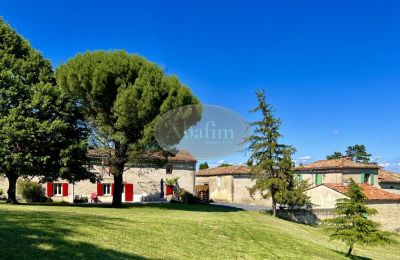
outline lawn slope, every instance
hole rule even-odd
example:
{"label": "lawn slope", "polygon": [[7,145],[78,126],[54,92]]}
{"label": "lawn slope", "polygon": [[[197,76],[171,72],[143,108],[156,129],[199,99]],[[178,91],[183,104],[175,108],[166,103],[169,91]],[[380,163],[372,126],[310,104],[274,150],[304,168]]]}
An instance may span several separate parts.
{"label": "lawn slope", "polygon": [[[138,205],[120,209],[101,207],[7,205],[0,202],[0,259],[18,258],[23,259],[59,258],[64,259],[86,258],[107,259],[183,259],[230,259],[234,258],[253,259],[346,259],[342,253],[346,249],[339,243],[330,241],[326,234],[318,229],[273,218],[267,214],[259,212],[249,212],[209,206],[189,206],[172,204],[152,205]],[[377,259],[400,259],[398,245],[375,248],[356,248],[354,253],[361,257]]]}

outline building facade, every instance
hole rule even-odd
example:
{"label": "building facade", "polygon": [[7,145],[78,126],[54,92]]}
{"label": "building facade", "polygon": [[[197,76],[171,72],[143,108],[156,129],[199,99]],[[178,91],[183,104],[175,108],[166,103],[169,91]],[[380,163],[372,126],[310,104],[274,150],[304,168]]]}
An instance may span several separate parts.
{"label": "building facade", "polygon": [[295,172],[299,179],[308,181],[311,186],[316,186],[327,183],[333,183],[344,184],[349,183],[350,177],[357,183],[367,183],[375,187],[379,188],[378,172],[380,168],[377,164],[368,164],[355,162],[350,158],[339,158],[341,159],[324,160],[318,161],[307,165],[295,167]]}
{"label": "building facade", "polygon": [[256,194],[252,197],[250,194],[248,189],[254,185],[254,182],[247,166],[243,165],[238,166],[229,166],[212,168],[201,170],[196,173],[196,185],[207,186],[209,187],[209,198],[215,202],[234,203],[254,205],[271,206],[272,204],[271,199],[263,199],[260,194]]}
{"label": "building facade", "polygon": [[[166,191],[165,180],[179,177],[177,185],[182,188],[194,194],[195,176],[196,160],[189,152],[183,151],[177,154],[173,157],[169,157],[165,165],[163,166],[158,165],[150,160],[144,159],[134,165],[128,163],[125,168],[123,179],[124,186],[123,188],[122,201],[127,203],[143,201],[155,201],[164,199],[162,193]],[[90,201],[91,197],[95,196],[102,202],[112,202],[112,197],[114,190],[114,179],[109,167],[104,165],[104,157],[99,153],[92,150],[89,155],[93,160],[93,165],[91,170],[102,180],[94,184],[87,180],[74,183],[70,183],[65,180],[60,180],[49,183],[42,183],[43,187],[46,191],[47,196],[54,201],[61,201],[72,202],[78,198],[86,198]],[[0,187],[3,191],[7,191],[8,187],[7,179],[3,178],[0,181]],[[35,181],[41,181],[38,179],[32,179]]]}

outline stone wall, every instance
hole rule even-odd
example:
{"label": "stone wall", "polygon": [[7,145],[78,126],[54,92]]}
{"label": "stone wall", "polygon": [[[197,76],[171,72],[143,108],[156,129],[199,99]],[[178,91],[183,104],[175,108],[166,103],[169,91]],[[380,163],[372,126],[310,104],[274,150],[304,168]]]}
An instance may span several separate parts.
{"label": "stone wall", "polygon": [[258,192],[254,195],[254,199],[250,194],[248,188],[252,187],[254,185],[255,181],[250,178],[249,176],[245,175],[237,175],[233,177],[234,183],[234,191],[233,202],[236,203],[246,204],[253,205],[258,205],[271,207],[272,205],[272,200],[270,199],[263,199],[259,193]]}
{"label": "stone wall", "polygon": [[371,219],[381,224],[383,229],[400,233],[400,203],[393,203],[383,202],[381,203],[368,203],[368,207],[376,209],[378,212],[378,214],[371,216]]}
{"label": "stone wall", "polygon": [[[370,216],[371,220],[375,221],[381,224],[381,228],[384,230],[400,233],[400,203],[368,203],[368,207],[377,209],[378,213],[376,215]],[[303,209],[293,210],[277,210],[277,216],[284,219],[295,222],[310,225],[316,225],[320,224],[322,220],[335,217],[334,209],[330,208],[331,209],[319,209],[307,210]]]}
{"label": "stone wall", "polygon": [[231,175],[226,175],[224,176],[206,176],[208,177],[198,176],[196,178],[196,185],[201,185],[208,184],[209,186],[209,196],[211,200],[218,202],[225,202],[232,203],[233,201],[233,179]]}

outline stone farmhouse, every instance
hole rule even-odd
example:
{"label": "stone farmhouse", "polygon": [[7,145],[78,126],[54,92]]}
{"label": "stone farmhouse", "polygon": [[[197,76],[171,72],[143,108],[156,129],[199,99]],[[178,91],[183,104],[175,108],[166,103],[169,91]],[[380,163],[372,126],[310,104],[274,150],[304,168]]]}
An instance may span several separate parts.
{"label": "stone farmhouse", "polygon": [[299,179],[307,180],[312,185],[310,189],[306,191],[311,200],[314,216],[303,216],[299,217],[308,222],[319,221],[323,219],[332,217],[335,206],[338,199],[346,198],[346,192],[348,191],[349,179],[351,178],[361,187],[364,194],[367,198],[367,203],[369,207],[374,208],[378,210],[378,214],[370,217],[382,224],[384,229],[395,231],[400,231],[400,221],[398,217],[400,214],[400,196],[396,185],[400,183],[397,175],[382,169],[377,165],[354,162],[349,158],[340,158],[342,159],[324,160],[315,162],[307,165],[296,167],[295,172]]}
{"label": "stone farmhouse", "polygon": [[[122,201],[127,203],[145,201],[163,200],[163,196],[162,191],[166,192],[165,180],[170,178],[179,177],[178,186],[194,194],[196,160],[189,152],[181,151],[173,157],[169,157],[166,165],[162,167],[158,165],[150,158],[146,158],[140,161],[140,163],[134,165],[127,163],[123,178],[124,184],[122,197]],[[50,183],[43,183],[47,196],[54,201],[60,201],[73,202],[74,198],[86,197],[90,200],[91,195],[95,194],[101,202],[111,202],[114,188],[113,177],[110,172],[109,167],[104,165],[104,155],[98,150],[90,150],[89,155],[93,162],[92,171],[96,173],[102,180],[96,184],[89,181],[82,181],[72,184],[64,180],[60,180]],[[8,189],[8,184],[7,179],[0,179],[0,188],[5,191]]]}
{"label": "stone farmhouse", "polygon": [[[331,196],[325,192],[330,187],[345,187],[349,182],[350,178],[364,187],[368,194],[374,194],[373,200],[398,203],[395,193],[400,194],[400,175],[381,169],[381,167],[375,164],[367,164],[355,162],[349,158],[340,158],[342,159],[323,160],[295,168],[295,178],[299,180],[307,180],[312,188],[308,191],[315,208],[334,208],[336,203],[336,199],[345,195],[334,193],[336,196]],[[201,170],[196,173],[196,185],[206,185],[209,189],[209,198],[214,201],[218,202],[237,203],[271,206],[271,201],[262,199],[258,194],[253,199],[249,194],[248,188],[252,186],[254,182],[248,167],[244,165],[234,166],[218,167]]]}

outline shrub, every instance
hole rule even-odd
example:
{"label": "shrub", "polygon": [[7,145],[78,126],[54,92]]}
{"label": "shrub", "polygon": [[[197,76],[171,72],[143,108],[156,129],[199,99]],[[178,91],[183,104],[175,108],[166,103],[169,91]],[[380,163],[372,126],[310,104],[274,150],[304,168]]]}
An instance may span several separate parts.
{"label": "shrub", "polygon": [[198,198],[191,193],[187,191],[184,189],[182,189],[179,193],[179,197],[182,202],[186,204],[195,205],[200,203],[200,202],[199,198]]}
{"label": "shrub", "polygon": [[177,184],[178,181],[180,177],[176,177],[172,178],[169,179],[168,177],[165,181],[165,184],[169,186],[173,186],[173,185]]}
{"label": "shrub", "polygon": [[42,186],[36,182],[29,181],[25,180],[19,180],[17,184],[17,188],[18,192],[22,197],[24,199],[28,202],[42,202],[46,201],[45,192]]}

